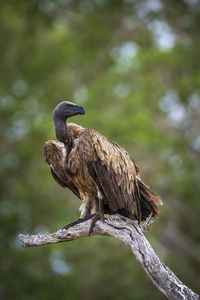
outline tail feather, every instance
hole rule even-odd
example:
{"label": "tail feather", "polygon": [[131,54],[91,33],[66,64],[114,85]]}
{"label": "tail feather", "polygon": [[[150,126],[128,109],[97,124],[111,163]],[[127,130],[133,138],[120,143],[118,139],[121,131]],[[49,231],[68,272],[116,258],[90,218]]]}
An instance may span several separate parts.
{"label": "tail feather", "polygon": [[151,214],[149,213],[153,213],[153,217],[155,217],[159,212],[158,205],[163,205],[163,204],[162,200],[145,185],[142,181],[138,180],[138,186],[140,194],[141,203],[142,221],[143,221]]}

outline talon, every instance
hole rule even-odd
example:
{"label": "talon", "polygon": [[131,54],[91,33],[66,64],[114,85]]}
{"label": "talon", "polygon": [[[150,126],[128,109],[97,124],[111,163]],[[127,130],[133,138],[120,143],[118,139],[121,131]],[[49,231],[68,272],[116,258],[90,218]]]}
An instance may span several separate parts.
{"label": "talon", "polygon": [[81,223],[87,220],[88,220],[94,216],[94,214],[90,214],[92,215],[85,216],[84,218],[80,218],[73,222],[64,226],[62,229],[62,230],[66,230],[69,229],[69,228]]}
{"label": "talon", "polygon": [[81,219],[80,218],[75,221],[69,224],[65,225],[62,229],[62,230],[66,230],[69,229],[69,228],[74,226],[80,222],[81,222]]}
{"label": "talon", "polygon": [[104,218],[105,220],[104,215],[104,214],[100,212],[99,212],[95,214],[91,221],[91,223],[89,231],[89,235],[90,237],[93,231],[93,229],[95,225],[97,220],[102,220],[104,223]]}

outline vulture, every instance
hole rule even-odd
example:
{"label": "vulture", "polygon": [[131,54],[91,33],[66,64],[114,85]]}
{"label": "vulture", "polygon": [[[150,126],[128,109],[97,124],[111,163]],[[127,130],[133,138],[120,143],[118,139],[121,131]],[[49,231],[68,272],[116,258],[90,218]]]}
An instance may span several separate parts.
{"label": "vulture", "polygon": [[53,114],[56,136],[58,141],[50,140],[46,142],[44,149],[44,153],[46,161],[50,168],[52,175],[56,182],[62,186],[70,189],[82,202],[80,209],[80,218],[76,221],[63,227],[66,229],[78,223],[90,218],[92,219],[89,235],[91,234],[96,221],[104,218],[104,214],[119,214],[128,218],[137,220],[140,222],[145,220],[150,214],[153,218],[159,213],[158,205],[162,205],[161,199],[146,186],[142,181],[140,177],[139,170],[135,162],[124,149],[114,142],[93,129],[85,128],[73,123],[67,123],[68,118],[77,115],[84,115],[85,111],[83,107],[67,101],[64,101],[56,106]]}

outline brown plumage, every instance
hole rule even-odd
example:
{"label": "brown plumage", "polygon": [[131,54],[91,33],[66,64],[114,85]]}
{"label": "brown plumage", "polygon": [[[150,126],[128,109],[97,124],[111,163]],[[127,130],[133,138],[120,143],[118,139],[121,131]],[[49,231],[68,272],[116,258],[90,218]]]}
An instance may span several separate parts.
{"label": "brown plumage", "polygon": [[135,162],[124,149],[117,144],[102,135],[93,129],[87,129],[72,123],[66,124],[66,119],[71,116],[78,114],[84,114],[84,109],[80,106],[67,102],[62,102],[56,108],[54,112],[54,119],[56,131],[56,135],[59,141],[48,141],[45,145],[45,156],[54,178],[61,186],[70,188],[74,194],[82,200],[82,204],[80,208],[81,214],[81,218],[91,214],[98,214],[109,213],[111,214],[118,213],[127,217],[137,219],[139,222],[145,220],[151,213],[155,217],[159,211],[158,205],[162,205],[162,201],[141,181],[139,174],[139,170]]}

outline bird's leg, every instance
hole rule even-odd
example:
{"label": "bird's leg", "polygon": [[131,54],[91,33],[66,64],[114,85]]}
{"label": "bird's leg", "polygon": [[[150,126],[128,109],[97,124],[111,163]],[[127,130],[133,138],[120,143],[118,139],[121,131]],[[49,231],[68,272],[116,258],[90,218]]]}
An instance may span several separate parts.
{"label": "bird's leg", "polygon": [[83,203],[82,203],[79,209],[80,213],[80,218],[84,218],[87,214],[88,216],[88,213],[89,209],[87,209],[87,205],[86,205]]}
{"label": "bird's leg", "polygon": [[89,237],[92,234],[94,226],[95,226],[96,221],[101,219],[102,221],[104,218],[104,204],[103,197],[99,197],[99,207],[98,211],[94,214],[93,215],[93,216],[90,227],[89,232]]}
{"label": "bird's leg", "polygon": [[104,203],[103,198],[100,194],[99,199],[99,203],[98,212],[96,208],[96,213],[95,210],[96,205],[93,205],[95,206],[91,208],[91,202],[85,200],[87,199],[85,197],[84,199],[81,206],[80,207],[81,214],[80,218],[73,222],[69,224],[68,224],[61,229],[66,230],[76,225],[92,218],[92,219],[89,231],[89,236],[92,234],[96,221],[100,219],[104,219]]}
{"label": "bird's leg", "polygon": [[90,203],[86,197],[83,197],[82,203],[79,209],[80,213],[81,211],[80,218],[73,222],[69,224],[68,224],[61,229],[65,230],[69,229],[69,228],[74,226],[87,220],[93,217],[96,214],[92,214],[90,213],[91,207]]}
{"label": "bird's leg", "polygon": [[93,199],[95,200],[91,201],[90,206],[90,213],[93,214],[97,213],[99,209],[99,203],[98,199]]}
{"label": "bird's leg", "polygon": [[94,214],[88,214],[90,215],[86,215],[84,218],[80,218],[73,222],[69,224],[68,224],[62,228],[62,230],[66,230],[69,229],[69,228],[74,226],[87,220],[88,220],[94,216],[96,215]]}
{"label": "bird's leg", "polygon": [[152,211],[150,214],[146,219],[142,225],[140,225],[141,228],[144,234],[148,233],[146,232],[148,231],[155,220],[156,219],[152,218],[153,214]]}
{"label": "bird's leg", "polygon": [[83,218],[89,215],[90,215],[91,211],[91,203],[90,199],[87,194],[84,194],[80,192],[81,197],[82,201],[82,203],[79,209],[80,213],[80,218]]}

